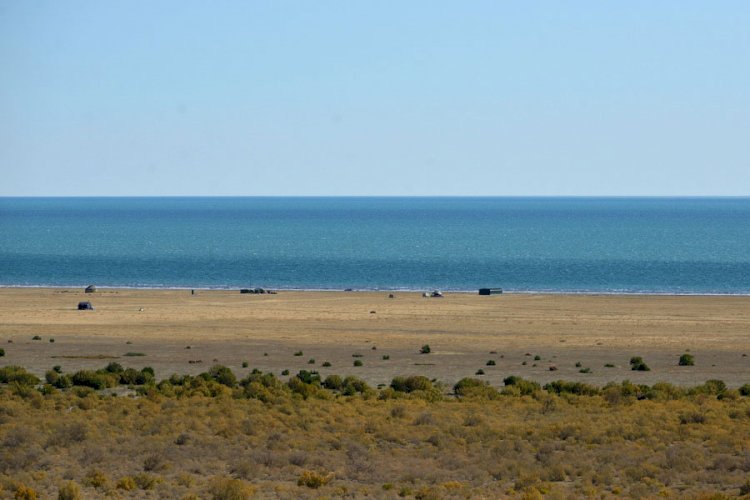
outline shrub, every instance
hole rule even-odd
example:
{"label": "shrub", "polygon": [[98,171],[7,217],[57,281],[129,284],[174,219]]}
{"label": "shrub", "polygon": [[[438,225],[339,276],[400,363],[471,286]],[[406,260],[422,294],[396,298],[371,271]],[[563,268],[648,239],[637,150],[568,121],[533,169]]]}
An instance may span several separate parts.
{"label": "shrub", "polygon": [[221,477],[211,480],[209,490],[212,500],[243,500],[252,497],[255,491],[253,487],[245,481],[238,479],[234,479],[226,477]]}
{"label": "shrub", "polygon": [[146,354],[141,352],[127,352],[122,356],[129,357],[141,357],[146,356]]}
{"label": "shrub", "polygon": [[155,488],[157,484],[161,483],[162,479],[158,476],[152,474],[144,473],[138,473],[133,479],[136,484],[140,489],[145,490],[151,490]]}
{"label": "shrub", "polygon": [[342,393],[345,395],[354,395],[355,393],[359,393],[363,394],[371,391],[372,390],[368,384],[361,379],[357,377],[353,376],[348,376],[343,379]]}
{"label": "shrub", "polygon": [[750,396],[750,383],[747,383],[745,384],[739,388],[739,393],[743,396]]}
{"label": "shrub", "polygon": [[324,380],[323,385],[326,388],[330,390],[340,390],[343,386],[343,379],[339,375],[330,375]]}
{"label": "shrub", "polygon": [[208,372],[210,378],[221,384],[231,388],[235,387],[237,382],[235,376],[232,371],[228,367],[221,365],[214,365]]}
{"label": "shrub", "polygon": [[303,351],[298,351],[294,353],[294,356],[303,356]]}
{"label": "shrub", "polygon": [[16,488],[13,499],[18,500],[34,500],[38,499],[36,490],[30,487],[26,486],[22,484]]}
{"label": "shrub", "polygon": [[497,390],[489,385],[487,382],[473,378],[463,378],[456,383],[453,388],[455,395],[461,397],[478,397],[490,399],[497,397],[499,394]]}
{"label": "shrub", "polygon": [[136,489],[137,485],[134,479],[130,476],[126,476],[117,481],[116,486],[117,489],[121,489],[127,491],[131,491]]}
{"label": "shrub", "polygon": [[124,371],[123,366],[116,362],[111,362],[105,367],[105,371],[118,374],[123,372]]}
{"label": "shrub", "polygon": [[282,377],[283,376],[288,376],[290,373],[291,372],[287,369],[286,369],[281,372]]}
{"label": "shrub", "polygon": [[580,368],[579,373],[587,374],[592,372],[590,367]]}
{"label": "shrub", "polygon": [[0,348],[0,357],[4,357],[5,355],[5,350],[2,348]]}
{"label": "shrub", "polygon": [[359,367],[363,366],[363,362],[361,360],[357,359],[353,362],[353,366],[358,367]]}
{"label": "shrub", "polygon": [[419,352],[422,354],[429,354],[431,351],[430,345],[426,344],[421,347]]}
{"label": "shrub", "polygon": [[630,362],[631,370],[636,371],[650,371],[650,368],[646,364],[642,358],[643,357],[631,357]]}
{"label": "shrub", "polygon": [[245,368],[246,368],[250,365],[249,364],[247,361],[243,361],[242,363],[242,367]]}
{"label": "shrub", "polygon": [[98,488],[102,488],[106,487],[109,482],[109,480],[103,471],[96,469],[91,469],[87,474],[84,480],[84,484],[91,487]]}
{"label": "shrub", "polygon": [[536,361],[537,361],[541,360],[541,356],[537,355],[535,355],[533,359]]}
{"label": "shrub", "polygon": [[572,394],[588,396],[596,395],[600,392],[598,388],[591,385],[580,382],[570,382],[559,380],[545,384],[544,389],[549,392],[559,394],[567,393]]}
{"label": "shrub", "polygon": [[710,379],[703,384],[699,386],[693,388],[688,391],[690,395],[700,394],[713,395],[719,397],[727,390],[727,386],[722,380],[714,379]]}
{"label": "shrub", "polygon": [[39,341],[37,340],[42,340],[41,336],[37,335],[36,335],[32,337],[32,340]]}
{"label": "shrub", "polygon": [[520,395],[529,395],[533,394],[538,391],[541,390],[541,386],[537,382],[529,381],[517,376],[511,375],[503,380],[505,386],[511,386],[519,390]]}
{"label": "shrub", "polygon": [[681,355],[679,359],[678,364],[680,366],[694,366],[694,356],[690,354],[686,353],[682,355]]}
{"label": "shrub", "polygon": [[484,375],[485,373],[483,369],[478,369],[475,373],[475,375]]}
{"label": "shrub", "polygon": [[82,500],[83,498],[81,491],[79,487],[75,482],[71,481],[65,481],[60,487],[58,491],[58,500]]}
{"label": "shrub", "polygon": [[305,486],[309,488],[316,489],[329,483],[333,478],[333,474],[331,473],[324,475],[311,471],[303,471],[299,477],[297,482],[298,486]]}
{"label": "shrub", "polygon": [[315,371],[300,370],[296,377],[306,384],[312,384],[314,383],[319,384],[321,379],[319,373]]}
{"label": "shrub", "polygon": [[382,360],[389,360],[390,358],[390,356],[388,355],[382,355]]}
{"label": "shrub", "polygon": [[125,369],[120,375],[120,382],[129,385],[143,385],[154,380],[152,369],[150,372],[146,366],[145,368],[140,371],[130,368]]}
{"label": "shrub", "polygon": [[312,358],[308,360],[308,364],[315,364],[315,362],[316,362],[314,358]]}
{"label": "shrub", "polygon": [[50,338],[49,341],[50,343],[54,343],[55,341],[55,339],[54,338]]}
{"label": "shrub", "polygon": [[496,364],[495,360],[489,360],[486,362],[486,366],[496,366]]}
{"label": "shrub", "polygon": [[40,380],[34,375],[28,372],[23,368],[19,366],[9,366],[0,368],[0,383],[10,383],[14,382],[21,385],[25,385],[29,386],[39,384]]}
{"label": "shrub", "polygon": [[322,367],[330,367],[332,366],[330,362],[326,361],[324,363],[323,361]]}
{"label": "shrub", "polygon": [[615,366],[614,364],[610,363],[606,363],[605,365],[604,363],[604,367],[609,368],[614,368]]}
{"label": "shrub", "polygon": [[433,384],[427,377],[419,376],[399,377],[393,377],[390,387],[396,391],[410,393],[416,391],[428,391],[433,389]]}
{"label": "shrub", "polygon": [[582,367],[582,363],[579,361],[575,363],[575,367],[579,368]]}

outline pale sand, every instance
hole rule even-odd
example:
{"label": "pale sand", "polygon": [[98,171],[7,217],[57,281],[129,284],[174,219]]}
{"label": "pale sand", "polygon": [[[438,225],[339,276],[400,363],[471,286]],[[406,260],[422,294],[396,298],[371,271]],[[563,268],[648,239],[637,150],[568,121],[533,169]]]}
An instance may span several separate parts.
{"label": "pale sand", "polygon": [[[499,387],[506,376],[513,374],[543,382],[556,379],[581,380],[597,384],[626,379],[643,384],[666,381],[689,386],[719,377],[733,387],[750,382],[750,297],[712,296],[612,296],[507,294],[487,297],[470,294],[448,294],[442,299],[423,298],[417,293],[398,293],[390,300],[385,292],[281,292],[276,295],[243,295],[236,291],[197,291],[195,296],[184,290],[102,290],[88,295],[81,290],[0,288],[0,346],[7,352],[0,365],[19,364],[41,375],[55,364],[67,371],[103,367],[109,360],[64,357],[107,355],[126,366],[152,366],[160,379],[174,373],[199,373],[217,362],[230,367],[241,377],[252,368],[279,373],[283,370],[317,369],[323,374],[356,374],[373,384],[388,383],[394,375],[422,374],[451,384],[484,368],[484,379]],[[627,364],[630,356],[642,356],[653,371],[633,373]],[[677,367],[678,356],[687,350],[696,357],[696,367]],[[91,300],[97,311],[76,311],[80,300]],[[422,344],[430,344],[433,353],[424,356],[417,352]],[[582,375],[574,364],[579,361],[594,372]],[[362,354],[363,367],[353,367],[354,353]],[[145,352],[145,357],[123,357],[126,352]],[[497,366],[484,366],[488,359],[495,359]],[[325,360],[333,363],[331,368],[320,367]],[[33,342],[34,334],[43,338]],[[240,367],[245,360],[250,368]]]}

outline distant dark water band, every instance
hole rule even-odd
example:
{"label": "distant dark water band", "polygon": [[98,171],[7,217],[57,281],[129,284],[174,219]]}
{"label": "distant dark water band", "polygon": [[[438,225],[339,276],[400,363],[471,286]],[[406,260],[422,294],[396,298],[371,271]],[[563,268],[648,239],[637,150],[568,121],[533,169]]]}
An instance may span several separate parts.
{"label": "distant dark water band", "polygon": [[480,287],[495,286],[518,291],[630,293],[750,294],[750,263],[684,262],[606,260],[587,261],[558,259],[462,260],[458,258],[426,258],[421,261],[365,259],[297,259],[250,257],[237,259],[205,258],[126,258],[35,256],[0,254],[0,284],[7,286],[64,286],[94,283],[101,286],[157,288],[184,287],[209,288],[228,288],[250,286],[263,286],[287,289],[394,289],[417,290],[436,288],[447,290],[474,290]]}

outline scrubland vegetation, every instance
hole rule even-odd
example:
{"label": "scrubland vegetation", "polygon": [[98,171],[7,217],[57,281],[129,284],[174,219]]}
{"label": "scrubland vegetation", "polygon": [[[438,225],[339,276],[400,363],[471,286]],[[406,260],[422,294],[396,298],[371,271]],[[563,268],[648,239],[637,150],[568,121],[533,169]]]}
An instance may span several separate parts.
{"label": "scrubland vegetation", "polygon": [[41,380],[17,366],[0,369],[0,497],[73,499],[106,496],[126,498],[245,498],[255,495],[287,498],[357,496],[430,498],[519,496],[528,498],[611,497],[729,497],[750,492],[750,384],[733,390],[717,379],[687,390],[665,383],[648,386],[626,382],[597,387],[579,382],[556,381],[545,385],[509,375],[500,390],[478,379],[466,378],[449,388],[422,376],[395,377],[389,386],[376,390],[355,376],[326,376],[304,370],[286,380],[255,370],[243,379],[219,364],[199,376],[176,376],[157,382],[149,369],[133,370],[112,362],[103,369],[65,374],[56,366]]}

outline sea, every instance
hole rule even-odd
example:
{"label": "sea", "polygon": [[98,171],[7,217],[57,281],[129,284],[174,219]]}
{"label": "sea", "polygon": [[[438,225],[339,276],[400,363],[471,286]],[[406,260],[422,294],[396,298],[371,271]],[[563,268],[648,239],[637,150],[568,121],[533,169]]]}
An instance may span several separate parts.
{"label": "sea", "polygon": [[438,290],[475,292],[479,287],[498,287],[507,292],[674,294],[750,294],[750,198],[351,197],[144,197],[30,198],[0,197],[0,287],[80,287],[92,284],[102,287],[231,289],[250,287],[313,290]]}

